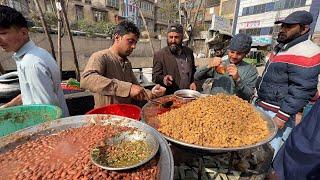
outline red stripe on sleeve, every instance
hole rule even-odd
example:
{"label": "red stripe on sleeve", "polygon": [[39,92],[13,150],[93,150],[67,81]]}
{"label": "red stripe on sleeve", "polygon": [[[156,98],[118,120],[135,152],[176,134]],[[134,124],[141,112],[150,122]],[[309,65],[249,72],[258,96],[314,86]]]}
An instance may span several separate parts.
{"label": "red stripe on sleeve", "polygon": [[293,55],[280,55],[274,56],[271,60],[272,63],[280,62],[285,63],[291,64],[304,67],[312,67],[316,66],[320,64],[320,53],[314,56],[310,57],[309,57]]}

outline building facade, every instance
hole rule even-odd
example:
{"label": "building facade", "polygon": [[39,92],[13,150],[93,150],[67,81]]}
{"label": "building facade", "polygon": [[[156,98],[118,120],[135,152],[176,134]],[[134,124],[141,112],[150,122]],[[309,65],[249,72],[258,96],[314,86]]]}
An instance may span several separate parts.
{"label": "building facade", "polygon": [[138,12],[139,14],[138,8],[134,1],[132,0],[124,0],[124,4],[123,13],[122,12],[123,17],[135,23],[136,25],[138,22]]}
{"label": "building facade", "polygon": [[[83,20],[90,22],[98,22],[102,21],[115,23],[122,15],[121,11],[122,5],[119,0],[70,0],[66,6],[67,10],[68,18],[71,24],[72,24],[78,21]],[[14,8],[21,12],[27,17],[31,18],[33,12],[37,14],[37,9],[35,5],[33,0],[5,0],[1,3],[9,6]],[[56,12],[56,6],[54,0],[39,0],[39,2],[43,12],[46,14],[50,14],[55,16]]]}
{"label": "building facade", "polygon": [[244,33],[252,36],[253,40],[253,46],[269,46],[275,43],[275,40],[280,27],[279,25],[275,25],[274,23],[276,20],[283,19],[291,13],[295,11],[301,10],[305,10],[310,12],[316,17],[313,24],[311,26],[311,31],[313,32],[315,23],[319,13],[319,4],[317,8],[313,7],[320,3],[317,0],[258,0],[240,0],[239,6],[238,17],[236,21],[236,26],[234,26],[236,33]]}

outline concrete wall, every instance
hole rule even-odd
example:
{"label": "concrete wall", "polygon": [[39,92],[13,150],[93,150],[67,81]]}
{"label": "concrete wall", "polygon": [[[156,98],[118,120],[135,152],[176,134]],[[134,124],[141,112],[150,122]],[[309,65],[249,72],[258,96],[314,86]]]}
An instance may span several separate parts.
{"label": "concrete wall", "polygon": [[[80,69],[83,69],[88,59],[92,53],[110,47],[112,43],[112,39],[95,38],[91,38],[76,36],[74,38],[75,48],[77,52],[78,62],[79,60]],[[72,70],[74,69],[73,60],[73,55],[68,35],[65,35],[62,40],[63,69],[65,71]],[[137,47],[129,58],[133,59],[137,59],[137,57],[152,57],[151,49],[148,41],[142,40],[138,42]],[[0,50],[0,61],[5,70],[12,70],[16,69],[16,65],[12,57],[12,53],[6,53]],[[50,47],[45,34],[39,33],[30,33],[31,39],[39,46],[51,52]],[[153,40],[153,46],[155,51],[159,50],[161,44],[160,40]],[[54,45],[55,45],[56,55],[57,56],[57,35],[51,35]]]}

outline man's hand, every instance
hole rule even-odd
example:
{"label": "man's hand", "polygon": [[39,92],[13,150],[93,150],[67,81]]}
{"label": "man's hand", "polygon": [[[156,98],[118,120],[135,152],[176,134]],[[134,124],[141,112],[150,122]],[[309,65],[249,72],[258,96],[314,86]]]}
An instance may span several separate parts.
{"label": "man's hand", "polygon": [[0,107],[1,108],[5,108],[15,106],[22,105],[22,97],[20,93],[18,96],[17,96],[9,102],[1,106]]}
{"label": "man's hand", "polygon": [[215,58],[211,58],[208,63],[207,68],[211,68],[219,66],[221,63],[221,59],[223,58],[217,57],[213,57]]}
{"label": "man's hand", "polygon": [[319,97],[319,92],[318,90],[313,98],[311,98],[311,101],[316,101]]}
{"label": "man's hand", "polygon": [[190,84],[190,89],[192,90],[196,90],[197,88],[195,83],[194,82]]}
{"label": "man's hand", "polygon": [[11,107],[10,106],[10,102],[9,102],[5,104],[4,103],[1,107],[0,105],[0,109],[3,108]]}
{"label": "man's hand", "polygon": [[274,118],[273,116],[273,121],[275,121],[279,129],[283,129],[285,125],[285,121],[282,120],[276,116]]}
{"label": "man's hand", "polygon": [[229,75],[231,75],[234,81],[238,81],[240,79],[240,75],[239,77],[238,71],[236,65],[232,64],[231,64],[227,66],[227,71]]}
{"label": "man's hand", "polygon": [[166,90],[166,88],[161,86],[158,84],[157,85],[153,87],[151,91],[153,95],[152,98],[160,97],[164,95]]}
{"label": "man's hand", "polygon": [[172,85],[173,77],[170,75],[166,75],[163,80],[163,83],[167,86],[171,86]]}
{"label": "man's hand", "polygon": [[130,91],[130,97],[140,100],[143,100],[145,95],[144,93],[144,89],[140,86],[138,85],[132,84]]}

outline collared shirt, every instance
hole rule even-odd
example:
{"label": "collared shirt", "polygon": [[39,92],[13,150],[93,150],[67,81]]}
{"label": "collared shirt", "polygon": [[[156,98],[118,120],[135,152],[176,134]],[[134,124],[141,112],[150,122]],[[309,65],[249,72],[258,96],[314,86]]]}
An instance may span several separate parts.
{"label": "collared shirt", "polygon": [[178,67],[180,76],[180,81],[179,88],[182,89],[189,89],[190,84],[189,81],[189,73],[191,73],[192,72],[190,67],[188,63],[188,59],[183,50],[181,49],[175,57],[177,62]]}
{"label": "collared shirt", "polygon": [[45,50],[35,45],[33,41],[29,41],[20,48],[17,52],[13,54],[13,59],[16,61],[20,87],[23,105],[34,104],[49,104],[57,106],[61,108],[63,117],[69,116],[69,113],[61,86],[60,87],[61,82],[60,78],[61,78],[59,69],[55,61],[51,55]]}
{"label": "collared shirt", "polygon": [[132,70],[131,62],[126,58],[120,58],[117,54],[113,53],[111,49],[104,49],[106,50],[99,51],[92,54],[87,64],[81,77],[81,81],[80,83],[82,88],[90,90],[94,95],[95,104],[95,108],[101,107],[106,105],[120,103],[125,103],[127,104],[132,103],[132,98],[129,96],[132,84],[139,84]]}

